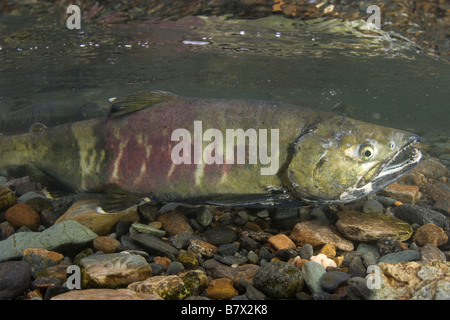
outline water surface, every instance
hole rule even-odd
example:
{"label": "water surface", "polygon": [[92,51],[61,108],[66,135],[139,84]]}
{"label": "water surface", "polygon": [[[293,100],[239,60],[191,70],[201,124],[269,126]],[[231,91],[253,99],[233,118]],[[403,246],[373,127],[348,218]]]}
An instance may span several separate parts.
{"label": "water surface", "polygon": [[82,103],[88,101],[107,106],[109,98],[143,90],[163,90],[190,97],[245,98],[282,101],[346,114],[352,117],[388,126],[415,131],[420,134],[444,132],[448,136],[450,69],[449,62],[424,52],[413,42],[397,34],[380,30],[369,30],[365,21],[346,21],[319,18],[306,21],[275,16],[251,20],[235,19],[225,16],[207,16],[186,17],[176,21],[163,21],[151,20],[105,26],[83,23],[81,30],[69,30],[63,22],[41,16],[20,16],[4,14],[0,16],[0,111],[4,113],[29,105],[61,102],[62,109],[68,101]]}

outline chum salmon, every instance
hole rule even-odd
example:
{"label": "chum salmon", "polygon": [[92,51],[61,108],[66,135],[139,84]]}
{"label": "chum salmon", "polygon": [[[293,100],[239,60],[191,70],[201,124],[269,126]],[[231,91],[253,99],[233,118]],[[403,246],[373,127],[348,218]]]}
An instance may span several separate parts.
{"label": "chum salmon", "polygon": [[395,129],[367,123],[338,115],[283,103],[251,100],[186,98],[162,91],[147,91],[133,94],[113,102],[109,116],[66,124],[24,134],[0,137],[0,167],[27,166],[31,172],[30,176],[50,184],[60,185],[73,192],[91,192],[108,194],[102,204],[104,211],[113,212],[148,199],[163,202],[263,207],[296,205],[300,203],[334,204],[354,201],[384,188],[412,169],[420,162],[422,155],[413,145],[420,139],[415,134]]}

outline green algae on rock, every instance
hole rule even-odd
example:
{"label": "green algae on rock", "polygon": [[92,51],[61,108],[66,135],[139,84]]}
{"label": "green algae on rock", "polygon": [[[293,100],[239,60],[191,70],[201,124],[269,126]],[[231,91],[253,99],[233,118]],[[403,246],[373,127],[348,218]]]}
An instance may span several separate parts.
{"label": "green algae on rock", "polygon": [[253,277],[253,282],[254,286],[265,294],[272,298],[277,299],[293,298],[298,292],[302,290],[304,283],[302,272],[297,268],[285,262],[279,261],[274,261],[266,264],[256,271]]}
{"label": "green algae on rock", "polygon": [[0,185],[0,209],[8,208],[9,207],[15,203],[16,199],[15,195],[13,191],[7,187]]}

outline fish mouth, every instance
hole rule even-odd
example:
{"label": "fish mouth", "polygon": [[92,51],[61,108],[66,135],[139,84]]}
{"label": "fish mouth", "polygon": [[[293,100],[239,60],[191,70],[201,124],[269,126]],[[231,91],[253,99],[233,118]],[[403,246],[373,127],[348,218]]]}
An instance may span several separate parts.
{"label": "fish mouth", "polygon": [[380,190],[392,183],[411,170],[422,160],[422,153],[416,148],[413,146],[419,141],[419,137],[413,136],[411,140],[402,147],[389,161],[376,164],[359,180],[355,187],[348,191],[341,194],[340,199],[343,200],[354,200],[363,197]]}

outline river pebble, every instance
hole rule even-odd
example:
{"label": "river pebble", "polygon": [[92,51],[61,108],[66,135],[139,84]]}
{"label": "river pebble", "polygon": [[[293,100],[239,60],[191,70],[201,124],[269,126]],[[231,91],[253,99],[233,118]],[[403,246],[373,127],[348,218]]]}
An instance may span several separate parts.
{"label": "river pebble", "polygon": [[434,245],[430,243],[426,243],[420,250],[420,260],[426,262],[430,262],[434,260],[442,261],[446,261],[446,257],[445,254]]}
{"label": "river pebble", "polygon": [[182,280],[186,289],[188,290],[191,296],[196,296],[201,295],[208,286],[209,282],[208,276],[207,276],[205,270],[195,269],[179,273],[178,275]]}
{"label": "river pebble", "polygon": [[228,278],[219,278],[211,281],[208,286],[206,290],[206,295],[208,298],[215,299],[231,299],[239,294],[237,290],[234,288],[232,280]]}
{"label": "river pebble", "polygon": [[157,220],[162,223],[163,228],[169,236],[173,236],[177,234],[195,234],[190,224],[188,218],[184,214],[176,210],[171,211],[167,211],[161,214],[157,218]]}
{"label": "river pebble", "polygon": [[401,251],[393,253],[390,253],[383,256],[379,259],[379,262],[388,263],[392,263],[394,264],[402,262],[418,260],[420,259],[420,252],[416,250],[404,250],[406,251]]}
{"label": "river pebble", "polygon": [[102,236],[95,238],[93,242],[93,246],[96,250],[101,251],[104,253],[115,253],[115,252],[120,250],[122,247],[121,243],[117,240],[109,236]]}
{"label": "river pebble", "polygon": [[317,246],[327,244],[327,243],[334,246],[339,249],[345,251],[351,251],[355,248],[351,241],[347,240],[340,235],[336,227],[332,225],[325,223],[321,221],[313,220],[301,222],[296,224],[291,233],[290,237],[296,245],[302,246],[306,244],[310,244],[313,246]]}
{"label": "river pebble", "polygon": [[0,263],[0,299],[12,299],[23,293],[30,285],[32,275],[30,266],[26,262],[20,261],[8,261]]}
{"label": "river pebble", "polygon": [[330,271],[332,272],[327,272],[323,274],[323,275],[320,279],[320,286],[326,291],[330,293],[333,293],[338,287],[344,283],[346,283],[350,278],[350,277],[346,272],[338,271]]}
{"label": "river pebble", "polygon": [[217,228],[212,228],[206,231],[203,235],[206,241],[215,246],[219,246],[223,244],[225,244],[232,243],[238,239],[237,233],[231,228],[227,227],[215,227]]}
{"label": "river pebble", "polygon": [[284,234],[279,234],[273,236],[268,239],[268,243],[270,243],[276,250],[289,249],[296,249],[296,246],[294,242],[288,237]]}
{"label": "river pebble", "polygon": [[362,209],[364,213],[374,213],[383,212],[384,208],[382,204],[378,201],[374,199],[370,199],[366,201],[365,201]]}
{"label": "river pebble", "polygon": [[2,185],[0,185],[0,209],[8,208],[12,206],[15,202],[16,201],[16,197],[13,191],[9,188]]}
{"label": "river pebble", "polygon": [[303,264],[301,269],[304,280],[306,284],[312,293],[317,293],[323,291],[322,287],[320,283],[320,280],[322,277],[326,272],[325,268],[319,263],[312,261],[307,261],[307,262]]}
{"label": "river pebble", "polygon": [[26,204],[20,203],[13,206],[6,210],[5,219],[15,228],[21,227],[23,226],[27,227],[33,231],[36,231],[40,224],[40,217],[38,213],[31,207]]}
{"label": "river pebble", "polygon": [[184,264],[178,261],[175,261],[170,263],[166,270],[166,274],[169,275],[176,275],[181,272],[185,270]]}
{"label": "river pebble", "polygon": [[412,239],[417,245],[422,246],[428,244],[432,244],[436,246],[440,246],[446,244],[448,241],[448,237],[442,228],[435,225],[436,224],[429,223],[419,227],[416,231]]}

